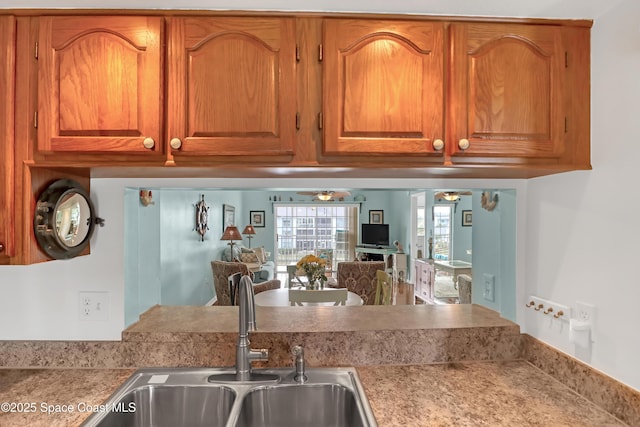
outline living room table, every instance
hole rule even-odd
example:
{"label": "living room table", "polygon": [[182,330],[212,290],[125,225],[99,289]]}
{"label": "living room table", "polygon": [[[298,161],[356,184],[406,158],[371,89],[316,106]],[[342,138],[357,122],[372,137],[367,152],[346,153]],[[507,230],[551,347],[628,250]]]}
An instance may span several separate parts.
{"label": "living room table", "polygon": [[434,260],[434,265],[437,270],[441,270],[452,274],[452,278],[455,290],[457,288],[457,278],[459,274],[465,274],[472,275],[472,263],[460,260]]}
{"label": "living room table", "polygon": [[[262,306],[290,306],[289,295],[289,288],[279,288],[261,292],[255,295],[255,304]],[[363,305],[363,301],[360,296],[353,292],[349,291],[347,297],[346,305]],[[312,305],[322,305],[333,306],[333,303],[318,303]],[[308,292],[321,292],[324,290],[311,290]]]}

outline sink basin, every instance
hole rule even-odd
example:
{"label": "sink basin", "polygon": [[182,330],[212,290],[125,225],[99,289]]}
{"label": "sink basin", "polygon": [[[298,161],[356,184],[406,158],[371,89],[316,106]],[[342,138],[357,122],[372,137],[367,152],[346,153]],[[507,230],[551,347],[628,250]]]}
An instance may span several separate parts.
{"label": "sink basin", "polygon": [[130,391],[120,398],[114,406],[114,410],[106,413],[106,415],[98,425],[106,427],[171,426],[197,426],[201,425],[220,426],[226,426],[235,398],[235,392],[229,388],[218,386],[161,386],[143,386]]}
{"label": "sink basin", "polygon": [[237,426],[242,427],[310,426],[359,427],[367,425],[358,408],[356,397],[353,391],[341,385],[335,384],[306,384],[304,385],[285,385],[260,387],[250,391],[243,400]]}
{"label": "sink basin", "polygon": [[294,380],[293,368],[255,369],[251,381],[235,381],[234,370],[229,368],[194,369],[188,368],[171,369],[142,369],[133,374],[104,404],[107,411],[94,413],[82,425],[89,427],[188,426],[192,427],[207,426],[240,427],[297,426],[373,427],[377,425],[355,370],[351,368],[313,368],[306,371],[307,381],[301,385]]}

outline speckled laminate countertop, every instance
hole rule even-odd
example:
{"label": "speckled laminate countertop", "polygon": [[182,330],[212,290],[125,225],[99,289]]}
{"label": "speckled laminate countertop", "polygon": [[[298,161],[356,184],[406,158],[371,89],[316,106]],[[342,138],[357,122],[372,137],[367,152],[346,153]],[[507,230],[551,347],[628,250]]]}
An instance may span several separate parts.
{"label": "speckled laminate countertop", "polygon": [[[413,426],[571,426],[600,427],[625,425],[610,415],[525,361],[471,362],[433,365],[383,366],[364,366],[357,369],[374,413],[380,427]],[[129,369],[0,369],[0,402],[35,403],[37,409],[32,413],[14,413],[0,411],[0,426],[77,426],[90,414],[79,411],[86,406],[99,405],[135,370]],[[49,405],[71,405],[73,412],[60,412],[49,414],[43,411]]]}

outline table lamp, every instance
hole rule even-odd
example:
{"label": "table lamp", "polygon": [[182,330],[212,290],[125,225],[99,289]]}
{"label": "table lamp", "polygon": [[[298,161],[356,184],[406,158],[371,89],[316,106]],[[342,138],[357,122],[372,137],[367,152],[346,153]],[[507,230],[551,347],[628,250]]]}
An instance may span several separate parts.
{"label": "table lamp", "polygon": [[229,240],[231,258],[233,259],[233,250],[234,240],[242,240],[242,236],[236,226],[227,226],[220,240]]}
{"label": "table lamp", "polygon": [[251,240],[256,233],[256,231],[252,224],[250,224],[246,226],[243,231],[242,234],[247,235],[247,237],[249,241],[249,246],[247,247],[251,248]]}

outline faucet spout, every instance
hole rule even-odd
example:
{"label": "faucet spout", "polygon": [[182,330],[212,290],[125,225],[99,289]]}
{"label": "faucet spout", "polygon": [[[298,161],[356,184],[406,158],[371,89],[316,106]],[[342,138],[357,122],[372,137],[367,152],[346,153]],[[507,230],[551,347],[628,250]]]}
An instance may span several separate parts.
{"label": "faucet spout", "polygon": [[243,276],[240,281],[238,290],[239,312],[239,332],[236,351],[236,379],[239,381],[251,381],[251,362],[255,360],[268,360],[268,349],[252,350],[250,347],[249,332],[256,330],[254,293],[252,280],[247,276]]}

